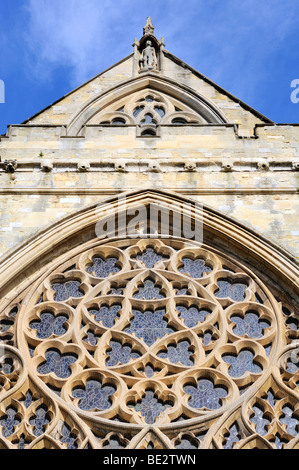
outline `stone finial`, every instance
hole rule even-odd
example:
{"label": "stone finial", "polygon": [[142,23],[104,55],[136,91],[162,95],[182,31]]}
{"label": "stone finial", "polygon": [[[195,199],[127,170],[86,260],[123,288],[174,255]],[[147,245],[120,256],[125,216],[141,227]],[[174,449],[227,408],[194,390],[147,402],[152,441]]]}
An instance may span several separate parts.
{"label": "stone finial", "polygon": [[154,36],[154,34],[155,30],[150,17],[148,17],[147,20],[145,27],[143,29],[143,35],[145,35],[149,34]]}

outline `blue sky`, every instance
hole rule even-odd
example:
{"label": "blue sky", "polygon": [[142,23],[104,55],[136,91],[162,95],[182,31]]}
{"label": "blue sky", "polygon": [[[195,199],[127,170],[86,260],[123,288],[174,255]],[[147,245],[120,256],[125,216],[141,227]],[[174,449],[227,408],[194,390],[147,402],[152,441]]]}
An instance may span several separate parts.
{"label": "blue sky", "polygon": [[165,37],[166,49],[257,110],[277,123],[299,122],[299,105],[291,102],[291,82],[299,77],[299,0],[95,0],[0,0],[0,79],[5,83],[5,103],[0,103],[0,133],[6,133],[7,125],[20,123],[84,82],[132,52],[133,37],[140,39],[147,16],[151,16],[157,37]]}

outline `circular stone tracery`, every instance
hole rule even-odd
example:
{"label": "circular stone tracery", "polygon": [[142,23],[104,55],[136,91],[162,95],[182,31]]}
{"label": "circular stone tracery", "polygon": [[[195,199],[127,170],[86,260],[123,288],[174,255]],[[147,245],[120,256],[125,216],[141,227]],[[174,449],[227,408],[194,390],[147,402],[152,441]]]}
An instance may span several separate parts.
{"label": "circular stone tracery", "polygon": [[22,318],[22,343],[28,368],[34,371],[35,378],[54,399],[65,403],[86,420],[110,419],[141,426],[152,424],[161,425],[182,420],[222,413],[250,388],[266,371],[275,345],[277,324],[273,303],[262,284],[237,265],[206,248],[193,246],[179,241],[143,240],[102,245],[85,252],[48,276],[28,297],[27,308]]}

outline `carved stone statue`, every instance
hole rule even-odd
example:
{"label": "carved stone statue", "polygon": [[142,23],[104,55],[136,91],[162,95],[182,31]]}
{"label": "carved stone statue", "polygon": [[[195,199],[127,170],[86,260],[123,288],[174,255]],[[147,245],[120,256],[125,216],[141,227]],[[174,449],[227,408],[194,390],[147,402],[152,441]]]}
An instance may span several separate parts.
{"label": "carved stone statue", "polygon": [[157,60],[155,48],[152,46],[152,42],[149,40],[146,41],[146,46],[142,52],[141,56],[140,61],[141,70],[147,70],[156,69],[157,67]]}

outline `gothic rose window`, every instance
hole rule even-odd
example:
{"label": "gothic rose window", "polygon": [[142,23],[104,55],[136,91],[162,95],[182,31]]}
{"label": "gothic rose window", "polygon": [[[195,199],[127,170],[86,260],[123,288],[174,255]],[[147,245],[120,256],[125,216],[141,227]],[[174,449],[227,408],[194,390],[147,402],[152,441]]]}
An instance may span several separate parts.
{"label": "gothic rose window", "polygon": [[178,99],[168,95],[148,89],[131,95],[113,105],[109,106],[109,110],[105,110],[105,108],[90,121],[90,124],[110,125],[114,126],[131,125],[139,126],[142,130],[144,127],[147,131],[152,130],[158,126],[163,125],[171,126],[176,125],[201,124],[205,121],[198,112],[182,102]]}
{"label": "gothic rose window", "polygon": [[[129,445],[138,448],[171,448],[186,449],[209,448],[245,448],[250,447],[287,448],[298,447],[299,408],[298,401],[298,358],[293,349],[298,337],[298,316],[292,305],[280,302],[262,281],[246,267],[209,247],[185,242],[144,238],[138,241],[130,239],[96,244],[82,252],[51,267],[48,273],[2,312],[0,333],[5,352],[0,371],[0,444],[2,448],[125,448]],[[142,431],[150,424],[152,430],[146,439]]]}

